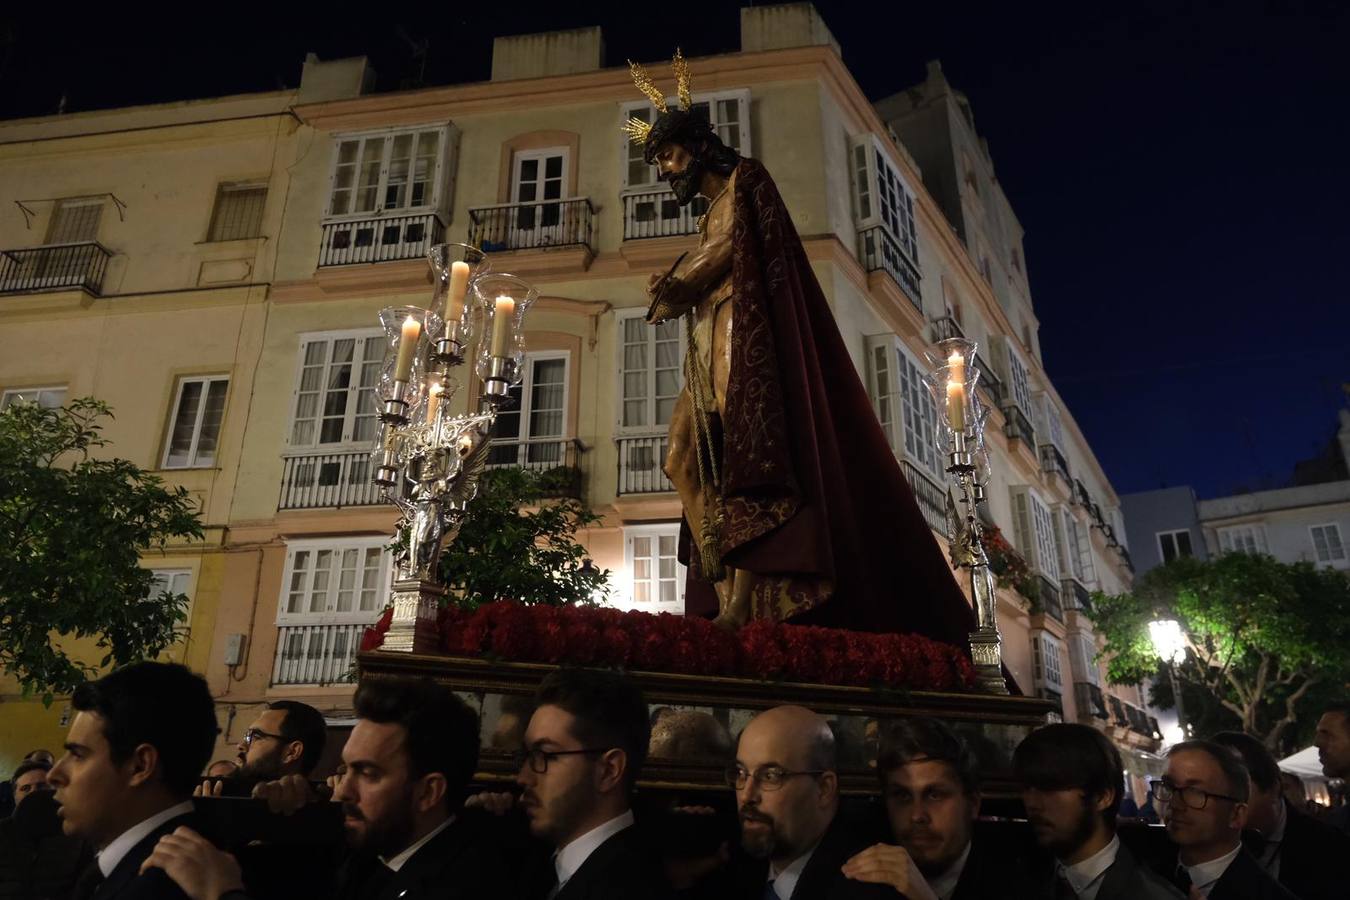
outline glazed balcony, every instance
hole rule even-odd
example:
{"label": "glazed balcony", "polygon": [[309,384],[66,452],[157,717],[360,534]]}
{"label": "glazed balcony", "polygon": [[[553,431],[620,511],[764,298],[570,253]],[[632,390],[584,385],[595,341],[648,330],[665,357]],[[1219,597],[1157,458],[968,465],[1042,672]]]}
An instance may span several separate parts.
{"label": "glazed balcony", "polygon": [[0,294],[16,294],[75,289],[81,289],[95,296],[100,294],[111,251],[96,242],[78,242],[0,251]]}
{"label": "glazed balcony", "polygon": [[423,258],[430,247],[444,241],[445,226],[437,213],[425,213],[416,215],[386,216],[331,221],[323,223],[319,267],[328,267]]}

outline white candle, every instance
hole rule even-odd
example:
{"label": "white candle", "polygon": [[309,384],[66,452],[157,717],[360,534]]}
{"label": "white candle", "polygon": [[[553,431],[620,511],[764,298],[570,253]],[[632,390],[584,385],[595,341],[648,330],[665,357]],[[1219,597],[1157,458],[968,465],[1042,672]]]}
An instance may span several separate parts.
{"label": "white candle", "polygon": [[947,360],[950,373],[947,388],[947,412],[950,426],[954,432],[964,433],[965,429],[964,404],[965,400],[965,362],[963,356],[958,353],[953,353]]}
{"label": "white candle", "polygon": [[507,356],[507,345],[510,332],[510,321],[514,314],[515,308],[515,300],[509,296],[501,295],[494,300],[494,310],[491,352],[493,356],[502,357]]}
{"label": "white candle", "polygon": [[394,375],[394,381],[406,382],[410,380],[416,347],[421,331],[421,324],[411,316],[407,316],[402,326]]}
{"label": "white candle", "polygon": [[470,270],[469,265],[461,260],[452,263],[450,271],[449,294],[446,323],[448,327],[459,321],[463,312]]}
{"label": "white candle", "polygon": [[437,414],[441,403],[441,395],[443,391],[443,385],[439,382],[432,382],[429,389],[426,413],[426,424],[435,424],[437,418]]}

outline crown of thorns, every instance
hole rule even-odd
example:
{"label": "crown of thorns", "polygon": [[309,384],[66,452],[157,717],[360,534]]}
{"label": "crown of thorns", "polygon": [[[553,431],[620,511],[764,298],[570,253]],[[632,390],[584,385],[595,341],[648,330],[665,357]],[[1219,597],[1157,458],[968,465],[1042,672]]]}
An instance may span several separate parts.
{"label": "crown of thorns", "polygon": [[675,78],[680,107],[676,109],[669,108],[666,98],[643,67],[629,60],[630,70],[634,83],[658,111],[655,121],[650,123],[632,116],[621,126],[633,143],[644,147],[644,158],[651,164],[656,150],[663,143],[704,137],[713,133],[710,122],[693,110],[690,74],[688,63],[677,47],[671,66]]}

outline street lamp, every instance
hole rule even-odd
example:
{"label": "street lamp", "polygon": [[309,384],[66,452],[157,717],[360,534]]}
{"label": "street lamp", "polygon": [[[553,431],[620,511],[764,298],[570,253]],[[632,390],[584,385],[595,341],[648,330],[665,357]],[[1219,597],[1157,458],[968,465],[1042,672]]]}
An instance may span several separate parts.
{"label": "street lamp", "polygon": [[1166,664],[1177,713],[1178,725],[1183,735],[1187,735],[1187,730],[1181,691],[1176,678],[1175,667],[1185,661],[1187,643],[1180,624],[1176,619],[1167,618],[1149,621],[1149,633],[1155,654]]}

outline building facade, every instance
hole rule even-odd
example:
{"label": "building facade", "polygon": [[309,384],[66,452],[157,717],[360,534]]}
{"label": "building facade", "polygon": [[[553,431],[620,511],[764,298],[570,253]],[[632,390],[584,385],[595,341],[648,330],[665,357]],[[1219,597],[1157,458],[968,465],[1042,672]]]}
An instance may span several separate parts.
{"label": "building facade", "polygon": [[[301,86],[291,91],[0,124],[0,177],[35,213],[0,221],[0,241],[16,263],[0,284],[0,390],[99,395],[119,409],[112,449],[200,493],[212,539],[149,566],[185,571],[194,606],[186,659],[206,674],[220,705],[223,755],[263,702],[284,697],[305,699],[340,721],[351,714],[350,668],[362,631],[384,608],[394,512],[371,486],[367,455],[376,428],[374,391],[384,347],[375,316],[383,307],[427,302],[430,291],[425,249],[440,241],[466,241],[489,251],[495,268],[534,280],[542,294],[527,322],[527,358],[517,411],[498,420],[490,464],[572,469],[571,488],[602,517],[580,537],[609,580],[616,605],[681,613],[684,575],[675,555],[680,506],[661,468],[685,347],[680,324],[645,325],[647,277],[697,243],[696,210],[680,207],[619,130],[622,120],[653,115],[623,68],[604,68],[599,28],[496,39],[490,81],[375,94],[366,60],[307,61]],[[1030,576],[998,592],[1006,664],[1022,690],[1059,699],[1065,719],[1095,722],[1128,749],[1156,747],[1155,729],[1135,689],[1108,687],[1096,658],[1101,646],[1082,610],[1093,590],[1123,591],[1132,577],[1115,493],[1043,368],[1017,220],[997,184],[965,101],[934,68],[916,89],[874,106],[851,77],[823,20],[805,4],[742,11],[742,51],[691,60],[695,96],[726,143],[763,161],[775,178],[876,411],[939,543],[943,543],[945,477],[931,441],[937,412],[919,382],[934,341],[958,333],[980,341],[993,469],[987,516],[1027,562]],[[77,210],[103,197],[94,231]],[[466,384],[454,401],[461,411],[475,390]]]}

